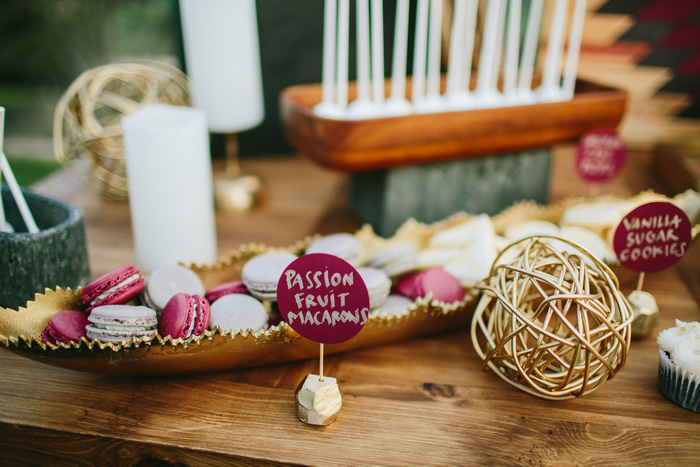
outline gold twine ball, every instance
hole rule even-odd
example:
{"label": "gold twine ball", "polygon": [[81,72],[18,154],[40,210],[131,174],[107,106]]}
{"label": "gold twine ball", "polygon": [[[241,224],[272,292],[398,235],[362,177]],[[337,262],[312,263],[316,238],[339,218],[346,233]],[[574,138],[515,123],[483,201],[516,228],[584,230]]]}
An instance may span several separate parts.
{"label": "gold twine ball", "polygon": [[186,75],[176,68],[161,62],[146,61],[139,63],[112,64],[91,69],[81,74],[66,91],[57,105],[54,116],[54,150],[56,160],[83,181],[108,199],[125,199],[128,195],[128,188],[122,134],[122,117],[148,105],[159,103],[184,106],[189,106],[188,84]]}
{"label": "gold twine ball", "polygon": [[610,268],[581,246],[560,238],[540,236],[521,240],[507,247],[496,260],[487,281],[479,286],[482,295],[473,316],[471,331],[472,343],[485,365],[510,384],[530,394],[547,399],[567,399],[588,394],[596,390],[624,366],[630,343],[632,314],[629,304],[621,293],[617,279]]}

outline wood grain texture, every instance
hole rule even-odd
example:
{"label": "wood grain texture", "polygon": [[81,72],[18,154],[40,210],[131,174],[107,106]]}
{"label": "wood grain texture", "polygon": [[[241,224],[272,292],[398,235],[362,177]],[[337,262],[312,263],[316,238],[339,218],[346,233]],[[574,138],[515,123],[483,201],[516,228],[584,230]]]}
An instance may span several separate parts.
{"label": "wood grain texture", "polygon": [[[85,374],[44,365],[0,350],[0,464],[60,465],[352,465],[654,465],[696,465],[700,455],[700,416],[669,403],[657,389],[657,333],[647,340],[633,341],[626,366],[597,392],[583,398],[558,402],[538,399],[512,388],[482,366],[470,342],[466,326],[443,334],[327,357],[324,372],[338,378],[345,401],[337,421],[327,428],[307,426],[296,420],[293,390],[307,373],[317,372],[317,360],[224,373],[166,378],[130,378]],[[312,167],[307,160],[295,158],[263,159],[245,162],[245,168],[258,170],[270,184],[269,202],[262,210],[238,216],[217,215],[221,250],[254,241],[284,246],[311,232],[352,225],[344,199],[345,176]],[[120,265],[133,257],[127,203],[108,203],[61,173],[38,189],[75,201],[85,209],[93,275]],[[700,310],[674,269],[647,276],[644,287],[659,301],[663,329],[672,326],[675,319],[700,320]],[[619,179],[601,190],[626,197],[653,186],[648,154],[630,154],[630,163]],[[568,147],[555,151],[553,199],[586,194],[587,186],[573,175],[573,150]]]}
{"label": "wood grain texture", "polygon": [[[595,128],[615,128],[622,118],[627,97],[624,92],[581,81],[577,83],[576,95],[572,101],[509,107],[506,112],[503,108],[448,112],[348,121],[321,118],[315,115],[312,108],[321,101],[321,85],[304,85],[287,88],[281,94],[281,117],[284,124],[286,137],[296,150],[324,166],[346,171],[360,171],[482,156],[488,154],[543,147],[580,137],[584,133]],[[350,99],[354,99],[355,87],[352,82],[349,89]]]}

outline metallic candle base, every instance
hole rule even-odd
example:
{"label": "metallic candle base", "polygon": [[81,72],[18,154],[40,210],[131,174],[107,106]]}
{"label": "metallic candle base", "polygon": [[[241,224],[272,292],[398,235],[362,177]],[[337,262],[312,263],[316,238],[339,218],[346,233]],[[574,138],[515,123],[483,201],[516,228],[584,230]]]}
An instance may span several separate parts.
{"label": "metallic candle base", "polygon": [[295,394],[297,409],[297,415],[300,421],[312,425],[319,425],[323,426],[328,425],[335,421],[342,405],[342,394],[335,378],[324,376],[322,382],[318,375],[308,374],[297,389]]}
{"label": "metallic candle base", "polygon": [[230,212],[250,211],[263,200],[265,191],[263,180],[255,174],[247,173],[241,170],[238,158],[238,150],[237,133],[226,134],[226,156],[224,173],[216,175],[213,182],[215,202],[217,209]]}

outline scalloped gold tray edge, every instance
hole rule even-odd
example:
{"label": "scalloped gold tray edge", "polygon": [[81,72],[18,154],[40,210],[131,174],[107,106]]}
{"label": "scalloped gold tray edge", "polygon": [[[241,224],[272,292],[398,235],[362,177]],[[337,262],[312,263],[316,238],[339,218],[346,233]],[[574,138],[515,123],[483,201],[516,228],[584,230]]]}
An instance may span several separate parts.
{"label": "scalloped gold tray edge", "polygon": [[[185,341],[157,336],[150,340],[128,342],[121,345],[109,344],[84,339],[77,343],[54,345],[42,343],[37,330],[42,329],[50,317],[60,310],[79,307],[82,290],[47,289],[18,310],[0,308],[0,340],[7,349],[19,355],[54,366],[87,372],[121,375],[169,375],[202,373],[246,368],[309,359],[318,355],[318,344],[302,338],[284,323],[256,333],[223,333],[217,329]],[[463,301],[451,305],[425,300],[417,300],[406,313],[398,316],[372,316],[359,335],[344,343],[325,346],[325,354],[331,354],[397,342],[467,326],[478,299],[476,290],[470,290]],[[597,198],[571,198],[544,207],[528,201],[519,203],[492,217],[495,230],[500,233],[509,223],[521,220],[538,219],[557,222],[568,207],[583,203],[627,201],[638,203],[669,198],[651,191],[646,191],[627,199],[608,195]],[[201,278],[207,289],[224,282],[239,279],[243,264],[249,259],[265,251],[287,251],[298,254],[317,236],[310,236],[288,247],[276,248],[258,244],[243,245],[211,265],[189,265]],[[369,253],[391,242],[408,241],[421,246],[436,232],[458,224],[472,216],[465,213],[458,213],[444,220],[431,224],[424,224],[409,218],[391,239],[380,238],[367,225],[355,233]],[[626,274],[626,269],[612,264],[617,275]],[[700,225],[693,226],[693,238],[700,230]],[[32,328],[28,334],[17,330]],[[675,197],[687,196],[688,192]]]}

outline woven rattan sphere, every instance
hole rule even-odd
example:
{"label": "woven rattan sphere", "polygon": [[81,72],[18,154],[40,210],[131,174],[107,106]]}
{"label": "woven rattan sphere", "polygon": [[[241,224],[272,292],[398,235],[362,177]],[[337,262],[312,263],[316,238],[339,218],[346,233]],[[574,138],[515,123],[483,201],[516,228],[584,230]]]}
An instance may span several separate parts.
{"label": "woven rattan sphere", "polygon": [[624,366],[630,342],[632,314],[628,303],[620,291],[617,279],[609,268],[585,249],[567,240],[551,237],[533,237],[512,244],[501,253],[494,263],[488,282],[479,286],[482,295],[475,311],[471,328],[472,342],[477,352],[484,361],[484,368],[488,367],[510,384],[538,397],[549,399],[565,399],[588,394],[596,390]]}
{"label": "woven rattan sphere", "polygon": [[189,105],[187,78],[180,70],[164,63],[148,61],[139,63],[112,64],[91,69],[81,74],[66,91],[57,105],[54,117],[54,148],[56,160],[78,177],[105,197],[111,199],[125,199],[128,195],[128,188],[122,136],[121,118],[149,104],[160,103],[185,106]]}

